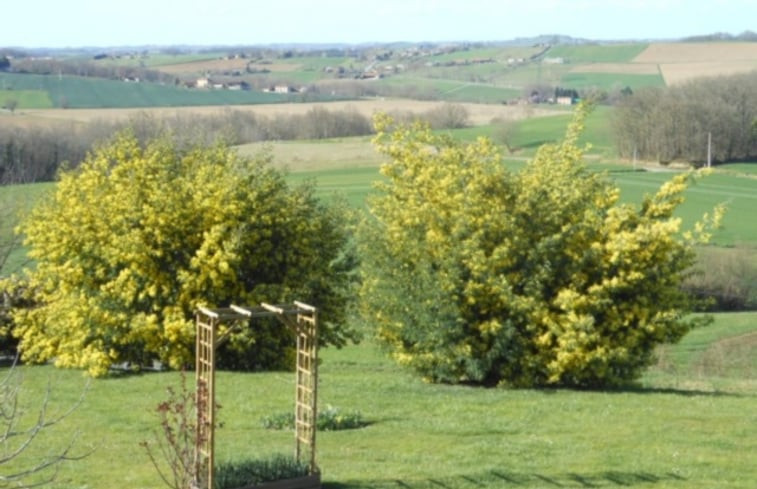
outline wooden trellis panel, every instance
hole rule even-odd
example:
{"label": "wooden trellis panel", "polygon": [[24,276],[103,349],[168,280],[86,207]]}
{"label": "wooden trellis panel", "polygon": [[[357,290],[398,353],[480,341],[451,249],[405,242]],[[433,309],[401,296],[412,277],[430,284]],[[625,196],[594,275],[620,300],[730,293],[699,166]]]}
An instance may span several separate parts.
{"label": "wooden trellis panel", "polygon": [[316,472],[315,453],[317,413],[318,361],[317,326],[317,309],[298,304],[302,309],[297,315],[297,366],[295,419],[296,423],[296,457],[299,461],[306,451],[311,473]]}
{"label": "wooden trellis panel", "polygon": [[262,304],[263,308],[278,315],[281,320],[290,326],[296,335],[297,354],[296,360],[295,415],[295,459],[300,460],[307,460],[311,474],[317,470],[315,456],[317,409],[317,392],[318,380],[317,371],[318,355],[317,332],[317,311],[314,307],[298,302],[294,302],[295,310],[289,310],[266,304]]}
{"label": "wooden trellis panel", "polygon": [[215,408],[215,350],[226,338],[231,329],[224,335],[218,335],[218,326],[223,323],[245,319],[275,316],[292,329],[296,337],[297,352],[295,406],[295,456],[297,460],[307,460],[311,474],[317,473],[316,456],[316,437],[318,369],[318,317],[316,308],[300,302],[294,302],[293,305],[275,305],[263,304],[259,307],[232,306],[224,309],[199,308],[196,318],[197,330],[196,355],[197,437],[195,452],[195,480],[197,489],[208,489],[213,488]]}

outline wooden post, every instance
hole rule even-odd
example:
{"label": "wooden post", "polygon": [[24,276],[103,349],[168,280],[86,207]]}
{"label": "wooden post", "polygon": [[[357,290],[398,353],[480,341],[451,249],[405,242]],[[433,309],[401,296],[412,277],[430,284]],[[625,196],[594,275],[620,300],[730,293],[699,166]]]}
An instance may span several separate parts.
{"label": "wooden post", "polygon": [[712,151],[712,141],[711,132],[708,132],[708,136],[707,155],[707,167],[709,168],[711,167]]}

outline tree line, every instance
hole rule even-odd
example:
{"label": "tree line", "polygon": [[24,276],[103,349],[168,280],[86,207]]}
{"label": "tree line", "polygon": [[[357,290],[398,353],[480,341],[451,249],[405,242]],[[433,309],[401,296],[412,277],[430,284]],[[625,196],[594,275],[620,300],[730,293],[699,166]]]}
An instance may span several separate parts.
{"label": "tree line", "polygon": [[94,77],[107,79],[122,80],[127,78],[150,82],[174,84],[179,82],[174,75],[141,66],[133,66],[98,64],[85,60],[64,60],[48,58],[21,58],[12,60],[8,67],[17,73],[47,75],[63,75],[87,77]]}
{"label": "tree line", "polygon": [[[169,134],[180,149],[222,141],[230,146],[255,142],[279,140],[319,139],[365,135],[373,133],[370,118],[354,109],[332,110],[321,107],[314,107],[303,114],[281,114],[266,116],[247,111],[227,109],[211,114],[192,114],[154,115],[143,111],[123,121],[98,120],[85,124],[60,124],[44,127],[0,126],[0,185],[52,181],[62,165],[77,166],[84,158],[88,150],[99,142],[128,127],[143,144],[158,134]],[[398,120],[409,121],[415,119],[425,120],[435,128],[457,128],[467,125],[469,115],[464,106],[453,104],[443,104],[423,113],[406,112],[393,114]]]}
{"label": "tree line", "polygon": [[708,151],[713,163],[751,159],[757,157],[757,132],[754,127],[757,120],[757,72],[746,74],[699,79],[682,85],[665,88],[650,88],[639,91],[621,101],[617,107],[615,123],[615,137],[618,150],[622,157],[634,157],[666,163],[677,160],[702,164],[708,162]]}

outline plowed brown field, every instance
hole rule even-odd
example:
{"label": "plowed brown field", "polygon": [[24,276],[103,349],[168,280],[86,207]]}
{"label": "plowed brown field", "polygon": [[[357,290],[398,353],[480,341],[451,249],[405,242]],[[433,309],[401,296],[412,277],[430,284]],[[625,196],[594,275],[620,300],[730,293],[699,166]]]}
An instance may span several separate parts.
{"label": "plowed brown field", "polygon": [[633,60],[633,64],[658,64],[667,85],[682,83],[698,77],[727,75],[750,72],[757,69],[757,43],[712,42],[714,43],[653,43]]}

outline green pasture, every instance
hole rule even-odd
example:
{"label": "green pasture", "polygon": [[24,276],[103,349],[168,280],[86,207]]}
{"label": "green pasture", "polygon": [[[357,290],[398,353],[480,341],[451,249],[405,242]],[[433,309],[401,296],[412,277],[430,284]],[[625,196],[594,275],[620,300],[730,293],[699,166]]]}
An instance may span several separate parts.
{"label": "green pasture", "polygon": [[445,66],[425,67],[419,70],[413,71],[413,76],[420,76],[435,79],[445,79],[485,83],[501,83],[503,79],[506,80],[507,74],[516,70],[517,68],[508,66],[499,62],[474,64],[455,66]]}
{"label": "green pasture", "polygon": [[630,62],[648,47],[648,44],[632,43],[634,44],[627,44],[593,45],[589,44],[583,45],[558,45],[549,49],[545,56],[548,57],[563,57],[567,63],[621,63]]}
{"label": "green pasture", "polygon": [[[722,223],[722,228],[715,232],[713,242],[718,245],[725,246],[748,243],[757,246],[757,227],[755,219],[755,210],[757,210],[757,179],[741,177],[717,172],[700,179],[685,192],[686,200],[676,213],[682,218],[685,228],[689,228],[706,212],[710,212],[715,205],[722,203],[726,205],[727,210]],[[671,174],[664,171],[648,172],[619,172],[612,175],[620,187],[622,201],[639,202],[644,194],[653,194],[660,185],[669,179]]]}
{"label": "green pasture", "polygon": [[17,103],[17,108],[52,108],[53,104],[47,92],[42,90],[18,90],[0,89],[0,107],[5,106],[8,101],[13,100]]}
{"label": "green pasture", "polygon": [[432,99],[453,102],[500,103],[521,95],[521,90],[511,87],[451,79],[433,78],[428,78],[412,75],[400,75],[388,77],[374,82],[378,85],[401,89],[401,96],[428,100]]}
{"label": "green pasture", "polygon": [[560,64],[526,63],[528,64],[509,67],[511,66],[504,67],[499,73],[493,74],[490,78],[491,82],[500,86],[510,87],[519,91],[519,95],[524,95],[526,90],[532,86],[539,85],[559,85],[561,79],[570,69],[569,65]]}
{"label": "green pasture", "polygon": [[[716,314],[713,326],[691,332],[681,343],[660,349],[660,361],[632,388],[612,391],[540,390],[508,390],[427,384],[394,364],[369,339],[356,346],[321,350],[319,405],[359,411],[370,424],[362,429],[318,433],[318,461],[326,489],[391,489],[557,488],[710,489],[752,489],[757,476],[754,454],[757,450],[757,317],[756,313]],[[158,426],[155,405],[166,397],[165,387],[179,385],[180,373],[166,372],[125,375],[92,381],[80,407],[62,424],[45,431],[25,456],[47,454],[79,431],[78,450],[94,450],[87,458],[63,466],[54,487],[61,489],[163,488],[139,442],[152,439]],[[221,461],[293,451],[293,433],[262,429],[261,418],[293,408],[294,374],[290,372],[250,373],[220,372],[217,377],[218,418],[222,426],[216,434],[217,459]],[[78,398],[87,383],[80,372],[44,366],[20,367],[23,380],[21,399],[30,423],[47,385],[51,382],[51,415],[66,408]]]}
{"label": "green pasture", "polygon": [[[153,83],[130,83],[119,81],[80,77],[24,74],[0,73],[0,86],[17,90],[29,90],[47,93],[54,107],[85,108],[156,107],[199,105],[229,105],[285,102],[291,99],[285,95],[250,91],[208,90],[192,90],[184,88]],[[18,108],[27,108],[20,104]]]}
{"label": "green pasture", "polygon": [[479,81],[483,81],[499,88],[511,90],[513,94],[510,98],[522,96],[526,88],[532,85],[559,85],[561,79],[570,69],[568,65],[532,63],[515,66],[509,66],[498,63],[462,66],[456,67],[425,67],[411,72],[406,75],[390,76],[388,80],[401,79],[405,77],[411,77],[429,80]]}
{"label": "green pasture", "polygon": [[[690,229],[706,212],[711,212],[716,205],[725,202],[727,209],[721,228],[714,233],[712,243],[721,246],[730,246],[747,243],[751,246],[757,245],[757,227],[754,223],[754,213],[757,208],[757,181],[726,175],[714,174],[703,178],[685,192],[686,199],[677,212],[683,222],[683,229]],[[381,178],[376,168],[367,167],[352,169],[345,168],[292,173],[289,178],[294,182],[312,178],[316,181],[319,194],[325,197],[338,196],[346,198],[350,204],[359,208],[363,206],[366,198],[372,191],[374,182]],[[598,171],[610,170],[609,175],[617,184],[621,191],[621,199],[625,202],[640,202],[644,195],[656,192],[662,184],[670,178],[673,174],[665,172],[632,171],[629,167],[615,164],[596,165]],[[525,164],[525,160],[513,160],[507,164],[516,171]]]}
{"label": "green pasture", "polygon": [[[368,138],[346,138],[341,140],[310,142],[291,142],[268,145],[271,149],[276,165],[290,170],[290,181],[297,182],[306,179],[315,180],[319,195],[328,196],[339,195],[347,199],[353,206],[362,207],[376,180],[381,178],[376,167],[382,163],[382,157],[374,152]],[[727,207],[722,228],[715,233],[713,243],[724,247],[739,244],[757,245],[757,228],[754,224],[754,211],[757,207],[757,179],[716,170],[713,174],[703,177],[686,191],[686,200],[677,213],[683,220],[684,228],[690,228],[704,213],[709,212],[718,204],[725,203]],[[608,139],[603,139],[607,126],[606,114],[600,109],[588,118],[583,140],[602,143],[593,145],[588,154],[587,163],[591,170],[607,172],[620,188],[622,202],[640,202],[645,194],[652,194],[674,174],[668,171],[634,171],[632,165],[617,163],[614,156],[608,156],[610,149]],[[539,140],[540,144],[554,141],[564,134],[565,124],[570,116],[542,117],[541,122],[549,120],[549,127],[541,127],[542,133],[531,133],[530,138]],[[454,137],[471,141],[479,136],[496,137],[497,126],[493,125],[447,131]],[[506,164],[516,171],[522,168],[530,154],[506,155]],[[253,154],[261,149],[260,145],[246,145],[239,148],[244,153]],[[552,119],[563,119],[563,123],[555,123]],[[522,133],[523,141],[528,140]]]}
{"label": "green pasture", "polygon": [[661,87],[665,85],[664,80],[660,74],[624,74],[602,73],[575,73],[571,72],[563,75],[560,81],[560,85],[564,88],[573,88],[578,90],[595,88],[607,91],[620,90],[626,87],[630,87],[633,90],[649,87]]}
{"label": "green pasture", "polygon": [[452,102],[497,103],[502,103],[517,97],[521,95],[521,90],[511,88],[479,83],[468,82],[457,85],[444,91],[439,94],[441,100]]}
{"label": "green pasture", "polygon": [[742,163],[730,163],[716,166],[718,170],[726,172],[730,172],[740,174],[757,175],[757,162],[744,162]]}
{"label": "green pasture", "polygon": [[[511,147],[518,149],[522,154],[533,155],[538,148],[544,144],[559,141],[564,136],[567,125],[573,117],[571,113],[560,115],[526,119],[516,123],[511,138]],[[583,134],[579,140],[580,144],[592,144],[588,154],[598,154],[611,159],[616,158],[612,132],[612,108],[598,105],[587,117]]]}
{"label": "green pasture", "polygon": [[265,74],[269,77],[276,80],[286,80],[287,83],[300,84],[307,84],[314,83],[324,78],[324,73],[317,70],[295,70],[297,71],[279,72],[273,72]]}

